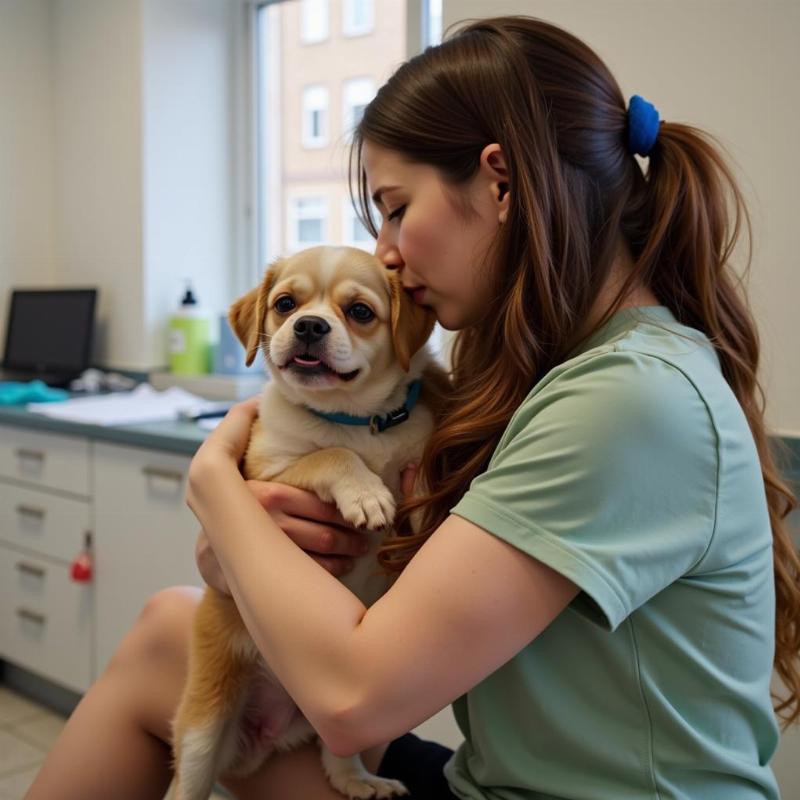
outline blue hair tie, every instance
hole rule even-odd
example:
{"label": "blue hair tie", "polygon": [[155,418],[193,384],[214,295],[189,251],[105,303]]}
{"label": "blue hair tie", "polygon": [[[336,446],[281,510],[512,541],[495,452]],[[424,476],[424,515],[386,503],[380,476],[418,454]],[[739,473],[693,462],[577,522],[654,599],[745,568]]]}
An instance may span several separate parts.
{"label": "blue hair tie", "polygon": [[630,101],[628,109],[628,148],[630,152],[645,157],[649,155],[658,137],[660,121],[657,109],[642,97],[638,95],[633,95]]}

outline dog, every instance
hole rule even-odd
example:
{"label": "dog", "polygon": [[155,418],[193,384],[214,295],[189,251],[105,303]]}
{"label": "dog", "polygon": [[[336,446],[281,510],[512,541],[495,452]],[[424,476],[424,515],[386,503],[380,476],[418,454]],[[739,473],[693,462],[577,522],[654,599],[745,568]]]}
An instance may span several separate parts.
{"label": "dog", "polygon": [[[370,550],[342,580],[368,607],[388,589],[391,580],[377,568],[376,553],[389,532],[400,493],[400,472],[405,465],[420,458],[434,424],[434,406],[446,386],[447,376],[426,347],[435,319],[430,309],[414,304],[402,288],[399,278],[376,258],[356,248],[323,246],[307,249],[271,265],[260,286],[232,304],[229,322],[245,347],[249,366],[260,348],[272,378],[264,390],[242,466],[245,478],[276,481],[315,492],[323,501],[335,503],[345,520],[380,534],[369,534]],[[244,626],[232,598],[208,587],[198,608],[193,630],[188,680],[173,723],[175,763],[174,799],[207,800],[219,775],[242,777],[254,772],[272,752],[289,750],[317,734],[268,668]],[[404,784],[367,773],[358,755],[348,758],[335,757],[320,740],[323,769],[333,787],[350,798],[384,798],[407,793]]]}

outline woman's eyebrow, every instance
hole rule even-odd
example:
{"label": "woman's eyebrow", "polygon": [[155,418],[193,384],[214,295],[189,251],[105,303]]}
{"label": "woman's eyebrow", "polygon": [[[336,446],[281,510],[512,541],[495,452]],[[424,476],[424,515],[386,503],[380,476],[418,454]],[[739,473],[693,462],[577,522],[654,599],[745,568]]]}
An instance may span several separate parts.
{"label": "woman's eyebrow", "polygon": [[376,205],[381,203],[381,197],[383,193],[389,191],[400,188],[399,186],[391,186],[381,187],[374,192],[372,196],[372,200]]}

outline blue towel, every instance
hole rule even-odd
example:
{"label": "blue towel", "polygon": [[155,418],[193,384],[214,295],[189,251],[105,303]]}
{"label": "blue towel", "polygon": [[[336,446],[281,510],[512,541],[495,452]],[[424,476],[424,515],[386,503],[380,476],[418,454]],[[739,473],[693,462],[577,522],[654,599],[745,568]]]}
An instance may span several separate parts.
{"label": "blue towel", "polygon": [[0,382],[0,405],[20,405],[32,402],[54,402],[68,399],[70,395],[68,391],[50,387],[40,380],[34,380],[29,382]]}

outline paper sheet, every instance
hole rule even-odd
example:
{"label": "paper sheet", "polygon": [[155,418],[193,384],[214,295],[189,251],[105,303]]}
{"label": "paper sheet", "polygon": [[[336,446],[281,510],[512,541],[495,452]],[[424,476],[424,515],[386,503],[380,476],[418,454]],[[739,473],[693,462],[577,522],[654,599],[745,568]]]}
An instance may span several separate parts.
{"label": "paper sheet", "polygon": [[57,403],[30,403],[26,406],[29,411],[57,419],[104,426],[130,425],[161,421],[178,420],[182,413],[199,413],[214,406],[212,402],[177,387],[158,392],[146,383],[129,392],[119,392],[106,395],[72,399]]}

